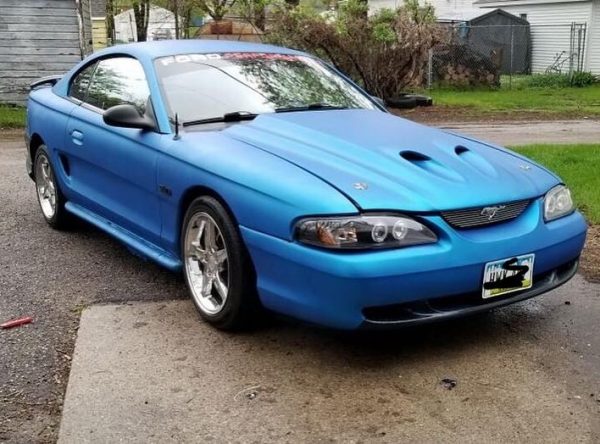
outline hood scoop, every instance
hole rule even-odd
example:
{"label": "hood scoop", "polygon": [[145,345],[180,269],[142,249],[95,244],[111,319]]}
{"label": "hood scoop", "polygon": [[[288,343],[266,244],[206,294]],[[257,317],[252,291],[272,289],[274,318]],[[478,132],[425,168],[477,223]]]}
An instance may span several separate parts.
{"label": "hood scoop", "polygon": [[463,146],[460,145],[455,147],[455,153],[459,156],[465,153],[469,152],[471,151],[467,148]]}
{"label": "hood scoop", "polygon": [[427,161],[429,161],[432,159],[430,157],[421,153],[416,152],[416,151],[407,150],[405,151],[400,152],[400,156],[406,160],[415,163]]}
{"label": "hood scoop", "polygon": [[485,176],[494,178],[498,177],[498,173],[494,167],[482,156],[466,147],[461,145],[457,145],[454,150],[457,156],[464,162],[473,168],[477,171]]}
{"label": "hood scoop", "polygon": [[465,180],[463,176],[452,170],[446,167],[441,163],[422,153],[411,150],[404,150],[399,153],[401,158],[413,165],[428,173],[445,180],[453,182],[464,182]]}

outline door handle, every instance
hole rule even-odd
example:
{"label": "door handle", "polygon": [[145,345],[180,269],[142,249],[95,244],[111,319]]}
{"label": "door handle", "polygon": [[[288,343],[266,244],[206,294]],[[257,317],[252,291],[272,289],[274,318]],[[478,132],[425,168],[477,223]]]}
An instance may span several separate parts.
{"label": "door handle", "polygon": [[73,130],[71,133],[71,136],[74,144],[81,146],[83,145],[83,134],[82,132],[77,130]]}

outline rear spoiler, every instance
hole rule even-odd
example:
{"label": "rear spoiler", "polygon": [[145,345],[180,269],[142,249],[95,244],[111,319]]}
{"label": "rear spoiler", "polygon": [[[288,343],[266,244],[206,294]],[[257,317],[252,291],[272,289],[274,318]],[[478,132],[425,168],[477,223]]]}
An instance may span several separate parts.
{"label": "rear spoiler", "polygon": [[51,76],[47,76],[39,79],[30,84],[30,90],[33,90],[45,85],[52,86],[54,86],[62,77],[62,75],[53,75]]}

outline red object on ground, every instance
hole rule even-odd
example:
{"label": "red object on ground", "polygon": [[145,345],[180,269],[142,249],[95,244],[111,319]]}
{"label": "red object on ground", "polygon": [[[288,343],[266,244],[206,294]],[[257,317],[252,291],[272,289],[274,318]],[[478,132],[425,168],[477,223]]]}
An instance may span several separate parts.
{"label": "red object on ground", "polygon": [[11,320],[4,323],[0,324],[0,328],[5,329],[6,329],[23,325],[33,322],[33,318],[31,317],[23,317],[17,319]]}

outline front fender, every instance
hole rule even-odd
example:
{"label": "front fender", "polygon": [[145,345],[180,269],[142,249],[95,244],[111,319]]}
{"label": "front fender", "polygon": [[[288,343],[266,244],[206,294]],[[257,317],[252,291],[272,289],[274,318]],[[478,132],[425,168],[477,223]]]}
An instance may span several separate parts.
{"label": "front fender", "polygon": [[179,140],[173,140],[165,150],[159,161],[157,175],[159,189],[168,190],[163,196],[161,203],[163,229],[162,233],[163,247],[179,256],[179,241],[181,217],[186,209],[182,203],[189,190],[200,187],[212,190],[225,201],[239,224],[250,229],[286,240],[292,239],[292,222],[303,216],[323,214],[354,214],[358,210],[346,197],[321,179],[281,158],[238,141],[225,137],[219,132],[183,134]]}

